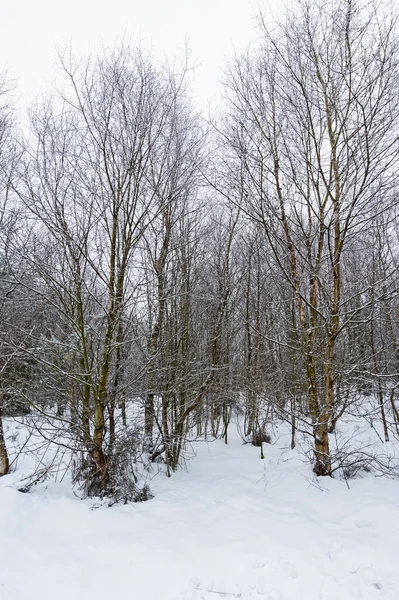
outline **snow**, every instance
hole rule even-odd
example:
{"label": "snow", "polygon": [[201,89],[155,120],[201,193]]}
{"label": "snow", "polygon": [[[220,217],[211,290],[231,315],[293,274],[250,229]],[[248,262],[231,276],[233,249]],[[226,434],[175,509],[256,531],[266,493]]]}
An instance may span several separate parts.
{"label": "snow", "polygon": [[124,600],[216,600],[220,598],[250,600],[399,600],[399,576],[396,571],[399,558],[399,481],[369,474],[350,480],[348,485],[340,479],[315,479],[300,450],[289,451],[289,436],[283,427],[274,431],[272,444],[264,445],[265,459],[261,461],[259,449],[243,442],[232,426],[228,447],[221,440],[194,442],[187,456],[186,468],[168,479],[161,473],[153,478],[150,485],[156,497],[148,502],[109,508],[103,504],[79,499],[72,491],[67,477],[61,482],[49,481],[24,494],[16,491],[24,471],[23,460],[15,472],[0,480],[0,600]]}

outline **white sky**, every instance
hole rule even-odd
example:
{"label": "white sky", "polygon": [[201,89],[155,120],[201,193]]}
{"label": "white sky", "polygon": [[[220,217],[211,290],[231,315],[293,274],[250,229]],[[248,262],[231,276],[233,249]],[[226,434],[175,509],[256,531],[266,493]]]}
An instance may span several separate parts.
{"label": "white sky", "polygon": [[[75,53],[81,56],[88,48],[95,49],[102,45],[111,46],[123,38],[140,39],[145,48],[153,48],[155,55],[176,55],[185,45],[186,37],[193,57],[200,65],[196,71],[195,86],[199,93],[199,100],[204,103],[216,96],[219,76],[226,57],[232,54],[234,48],[241,48],[257,37],[253,16],[260,4],[257,0],[107,0],[8,0],[2,0],[0,27],[0,69],[7,68],[10,76],[19,78],[18,93],[23,104],[29,103],[37,92],[43,89],[44,83],[53,81],[56,73],[56,46],[71,43]],[[279,0],[272,0],[275,7],[280,4]]]}

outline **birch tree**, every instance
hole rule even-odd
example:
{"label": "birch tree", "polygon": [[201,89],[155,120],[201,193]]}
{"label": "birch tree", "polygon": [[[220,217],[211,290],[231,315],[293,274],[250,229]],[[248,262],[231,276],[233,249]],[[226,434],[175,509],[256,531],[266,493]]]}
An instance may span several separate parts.
{"label": "birch tree", "polygon": [[258,51],[236,58],[227,76],[227,88],[231,98],[230,123],[226,136],[244,174],[237,182],[243,189],[242,206],[249,216],[260,223],[282,274],[291,287],[295,296],[297,321],[301,339],[301,361],[307,383],[307,397],[312,420],[314,443],[314,470],[317,475],[330,475],[331,469],[328,429],[335,412],[336,350],[337,340],[353,317],[347,307],[350,290],[343,289],[343,260],[349,241],[360,236],[375,213],[386,211],[395,200],[394,194],[397,177],[398,145],[397,140],[398,112],[397,108],[398,58],[396,18],[377,4],[364,4],[355,0],[342,0],[338,2],[299,2],[283,21],[271,29],[260,19],[263,41]]}
{"label": "birch tree", "polygon": [[[118,51],[79,63],[66,54],[60,58],[65,81],[59,96],[38,106],[32,116],[33,143],[29,144],[24,168],[17,191],[27,211],[34,219],[33,233],[37,239],[38,251],[31,259],[48,292],[48,299],[58,313],[68,340],[53,340],[68,350],[62,370],[71,383],[71,393],[77,401],[74,412],[84,456],[84,469],[87,493],[94,494],[112,493],[115,485],[112,465],[115,437],[114,412],[122,390],[123,360],[128,359],[122,351],[127,345],[126,329],[131,315],[136,315],[137,291],[141,276],[139,265],[140,246],[149,227],[169,210],[170,200],[167,189],[169,150],[175,135],[172,124],[176,118],[177,104],[183,93],[184,72],[177,76],[165,67],[157,67],[138,49],[123,47]],[[45,239],[54,249],[49,261],[41,259]]]}

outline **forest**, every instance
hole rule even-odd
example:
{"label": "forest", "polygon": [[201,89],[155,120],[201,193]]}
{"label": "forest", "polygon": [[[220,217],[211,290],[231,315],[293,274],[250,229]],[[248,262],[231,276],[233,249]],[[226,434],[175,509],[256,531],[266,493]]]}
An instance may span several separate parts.
{"label": "forest", "polygon": [[[59,76],[53,91],[40,97],[22,116],[13,104],[17,86],[4,71],[0,83],[0,477],[12,472],[25,454],[32,458],[34,467],[19,488],[26,493],[48,478],[66,475],[80,497],[103,498],[111,505],[153,498],[149,474],[157,469],[172,479],[184,465],[193,440],[220,439],[229,447],[230,423],[237,423],[243,444],[253,444],[265,458],[276,422],[289,430],[290,449],[299,445],[313,477],[349,480],[361,473],[399,476],[399,460],[382,449],[399,438],[399,54],[398,19],[393,5],[355,0],[298,0],[273,26],[259,14],[257,44],[232,56],[223,69],[223,98],[208,119],[199,108],[191,88],[192,68],[189,51],[181,60],[159,62],[137,44],[125,43],[86,58],[75,57],[71,48],[58,53]],[[347,422],[364,423],[379,436],[379,449],[355,441],[353,431],[340,425]],[[15,435],[15,424],[23,425],[24,437]]]}

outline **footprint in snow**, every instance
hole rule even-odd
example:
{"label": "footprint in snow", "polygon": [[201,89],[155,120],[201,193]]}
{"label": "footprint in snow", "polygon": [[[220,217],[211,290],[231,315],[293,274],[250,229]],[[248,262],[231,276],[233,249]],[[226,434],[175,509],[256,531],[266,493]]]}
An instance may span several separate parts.
{"label": "footprint in snow", "polygon": [[331,544],[327,551],[327,554],[330,559],[330,560],[334,561],[342,551],[343,549],[343,545],[339,542],[336,541]]}
{"label": "footprint in snow", "polygon": [[260,595],[266,596],[268,593],[268,586],[265,577],[260,577],[258,580],[255,588],[257,593]]}
{"label": "footprint in snow", "polygon": [[281,592],[281,591],[275,588],[270,589],[270,583],[262,576],[258,581],[255,587],[256,597],[260,600],[259,596],[267,600],[285,600],[285,596]]}
{"label": "footprint in snow", "polygon": [[264,568],[266,565],[266,563],[262,562],[253,562],[251,566],[252,568],[257,569]]}
{"label": "footprint in snow", "polygon": [[354,521],[355,526],[359,528],[369,528],[372,526],[372,522],[368,520],[361,520],[359,519]]}
{"label": "footprint in snow", "polygon": [[288,561],[283,561],[282,566],[285,572],[289,577],[293,579],[297,579],[298,577],[298,573],[296,568],[293,563],[292,563]]}
{"label": "footprint in snow", "polygon": [[192,595],[189,594],[183,595],[184,600],[207,600],[216,600],[220,599],[231,600],[237,599],[239,600],[243,598],[242,593],[237,589],[233,592],[229,587],[228,591],[225,582],[219,580],[203,583],[197,578],[195,577],[191,579],[191,585]]}

